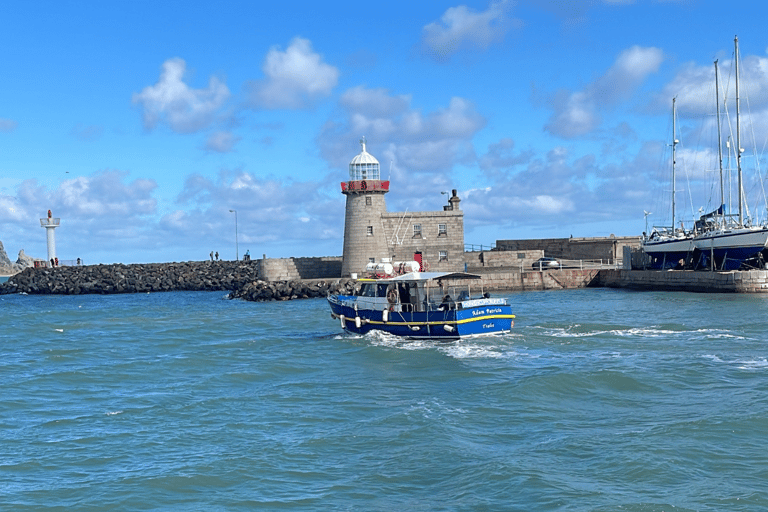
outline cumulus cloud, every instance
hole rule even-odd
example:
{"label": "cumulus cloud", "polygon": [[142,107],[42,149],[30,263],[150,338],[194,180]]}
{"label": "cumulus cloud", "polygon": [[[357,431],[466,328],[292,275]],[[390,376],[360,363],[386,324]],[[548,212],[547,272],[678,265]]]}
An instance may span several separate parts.
{"label": "cumulus cloud", "polygon": [[224,225],[210,220],[223,218],[228,224],[227,212],[231,209],[237,210],[242,243],[289,242],[294,244],[300,240],[340,240],[343,235],[343,200],[340,194],[331,200],[319,193],[317,182],[293,182],[285,183],[276,179],[261,178],[245,171],[222,171],[215,179],[195,174],[188,177],[176,201],[183,209],[164,216],[161,222],[167,229],[180,230],[190,236],[219,237]]}
{"label": "cumulus cloud", "polygon": [[425,54],[438,61],[446,61],[455,53],[466,48],[485,50],[493,44],[501,40],[511,28],[521,25],[521,21],[507,16],[514,3],[508,0],[498,0],[491,3],[486,11],[478,12],[464,5],[448,8],[439,20],[426,25],[422,30],[422,47]]}
{"label": "cumulus cloud", "polygon": [[612,108],[619,102],[628,98],[643,82],[648,75],[657,72],[664,58],[662,51],[658,48],[634,46],[621,53],[608,71],[583,90],[570,92],[562,91],[553,96],[551,103],[554,112],[545,128],[550,133],[565,138],[573,138],[582,136],[596,129],[602,121],[601,111]]}
{"label": "cumulus cloud", "polygon": [[210,151],[224,153],[232,151],[235,145],[241,138],[234,135],[230,132],[218,131],[209,135],[206,141],[204,148],[205,150]]}
{"label": "cumulus cloud", "polygon": [[8,119],[0,118],[0,132],[11,132],[17,127],[18,123],[15,121]]}
{"label": "cumulus cloud", "polygon": [[249,95],[250,106],[255,108],[278,109],[282,108],[295,109],[306,108],[319,98],[329,95],[338,82],[339,72],[337,68],[323,62],[320,54],[314,52],[310,41],[296,36],[283,52],[278,46],[269,50],[262,67],[265,79],[251,82],[246,85]]}
{"label": "cumulus cloud", "polygon": [[0,232],[4,233],[6,248],[10,250],[24,249],[32,257],[45,257],[45,235],[37,219],[44,217],[48,209],[52,210],[54,216],[61,218],[61,226],[57,233],[57,254],[63,260],[89,256],[86,261],[94,262],[95,254],[100,252],[118,254],[144,247],[152,236],[146,235],[154,226],[152,219],[157,212],[157,201],[153,196],[157,188],[155,181],[150,179],[136,179],[129,182],[127,171],[106,170],[91,175],[64,180],[54,188],[43,186],[33,179],[24,180],[16,188],[14,195],[0,198]]}
{"label": "cumulus cloud", "polygon": [[378,149],[380,158],[396,161],[398,166],[411,172],[446,172],[471,151],[471,139],[485,124],[485,118],[478,113],[473,103],[462,98],[455,97],[450,100],[448,105],[426,114],[410,106],[410,96],[394,96],[384,89],[371,89],[356,87],[345,92],[340,100],[342,118],[335,122],[328,122],[317,139],[326,158],[335,165],[346,166],[360,136],[365,135],[373,147]]}
{"label": "cumulus cloud", "polygon": [[155,85],[146,87],[139,93],[134,93],[132,97],[133,103],[142,107],[143,122],[146,129],[151,130],[163,121],[174,131],[181,133],[191,133],[205,128],[211,124],[217,112],[229,97],[230,93],[226,85],[216,77],[210,77],[207,89],[191,89],[184,80],[186,73],[186,62],[180,58],[172,58],[163,63],[160,78]]}
{"label": "cumulus cloud", "polygon": [[533,158],[534,153],[531,149],[516,153],[514,140],[510,138],[503,138],[497,142],[489,145],[487,153],[479,158],[479,168],[492,175],[504,175],[512,169],[527,163]]}
{"label": "cumulus cloud", "polygon": [[156,181],[149,179],[137,179],[130,183],[124,183],[127,172],[112,170],[97,173],[91,176],[83,176],[63,181],[56,190],[49,191],[37,185],[36,180],[25,180],[19,189],[17,196],[27,203],[40,202],[40,198],[44,198],[44,202],[65,213],[71,218],[100,222],[110,218],[120,218],[122,223],[138,217],[155,213],[158,204],[151,194],[157,187]]}
{"label": "cumulus cloud", "polygon": [[[655,108],[668,110],[671,99],[676,96],[681,115],[699,115],[712,113],[715,108],[715,70],[713,64],[703,65],[689,63],[683,67],[656,97]],[[743,106],[747,104],[754,109],[765,109],[768,105],[768,57],[754,56],[745,56],[740,59],[740,94]],[[733,60],[718,62],[721,89],[720,94],[721,102],[728,101],[732,106],[735,96]]]}

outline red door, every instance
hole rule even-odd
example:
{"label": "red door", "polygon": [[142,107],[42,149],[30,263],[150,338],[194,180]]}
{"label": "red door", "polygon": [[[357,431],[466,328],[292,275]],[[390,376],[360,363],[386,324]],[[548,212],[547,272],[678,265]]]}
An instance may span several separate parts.
{"label": "red door", "polygon": [[415,252],[413,258],[414,261],[418,262],[419,266],[419,272],[423,271],[422,253],[420,252]]}

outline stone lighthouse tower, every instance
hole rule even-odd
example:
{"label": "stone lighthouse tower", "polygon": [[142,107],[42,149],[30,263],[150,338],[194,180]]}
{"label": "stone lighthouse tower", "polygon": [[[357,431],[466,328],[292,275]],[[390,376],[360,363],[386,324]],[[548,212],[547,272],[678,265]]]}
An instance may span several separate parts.
{"label": "stone lighthouse tower", "polygon": [[369,262],[379,262],[384,258],[390,257],[382,217],[386,210],[385,194],[389,191],[389,181],[380,180],[380,165],[377,159],[367,152],[365,137],[360,140],[362,152],[354,157],[349,165],[349,181],[341,183],[342,192],[346,197],[346,205],[342,271],[342,276],[347,277],[354,273],[362,273]]}

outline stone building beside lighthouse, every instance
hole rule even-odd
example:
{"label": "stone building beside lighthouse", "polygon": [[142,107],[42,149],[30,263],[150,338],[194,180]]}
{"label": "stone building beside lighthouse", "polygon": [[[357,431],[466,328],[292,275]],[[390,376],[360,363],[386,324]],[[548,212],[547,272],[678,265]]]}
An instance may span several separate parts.
{"label": "stone building beside lighthouse", "polygon": [[389,191],[390,182],[381,180],[379,161],[367,151],[364,137],[360,142],[362,150],[349,164],[349,180],[341,183],[341,189],[346,198],[345,222],[342,267],[342,277],[356,273],[362,273],[368,263],[378,263],[388,258],[391,262],[416,261],[421,265],[421,270],[444,271],[459,271],[464,269],[463,259],[464,243],[463,213],[459,207],[460,200],[454,189],[445,207],[440,211],[410,212],[387,212],[385,196]]}

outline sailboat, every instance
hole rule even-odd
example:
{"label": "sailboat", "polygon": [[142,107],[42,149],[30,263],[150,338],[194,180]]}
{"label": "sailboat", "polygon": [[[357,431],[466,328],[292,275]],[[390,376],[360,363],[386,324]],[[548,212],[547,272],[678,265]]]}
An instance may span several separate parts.
{"label": "sailboat", "polygon": [[672,227],[654,227],[651,233],[644,233],[641,242],[642,249],[649,258],[648,266],[652,269],[669,269],[680,265],[681,260],[685,262],[693,249],[693,234],[685,231],[683,227],[675,228],[676,184],[675,170],[676,158],[676,146],[679,142],[675,137],[676,116],[675,103],[675,97],[672,101],[672,174]]}
{"label": "sailboat", "polygon": [[716,85],[718,97],[718,142],[720,158],[720,170],[721,206],[714,212],[701,217],[697,224],[700,231],[692,240],[696,251],[694,258],[697,268],[708,268],[712,270],[736,270],[747,260],[757,256],[765,249],[768,242],[768,226],[753,226],[749,220],[745,220],[744,211],[745,200],[743,192],[743,181],[741,163],[739,88],[739,62],[738,37],[735,37],[735,53],[736,129],[736,153],[739,212],[737,221],[728,219],[724,214],[724,206],[720,130],[719,107],[719,78],[717,70],[717,62],[715,62],[716,76]]}

